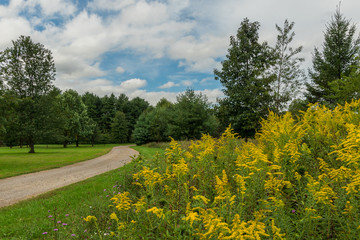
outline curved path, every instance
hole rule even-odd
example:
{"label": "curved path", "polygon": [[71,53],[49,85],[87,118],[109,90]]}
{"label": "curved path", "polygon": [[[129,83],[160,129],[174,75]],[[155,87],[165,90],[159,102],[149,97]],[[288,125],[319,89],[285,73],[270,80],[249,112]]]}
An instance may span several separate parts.
{"label": "curved path", "polygon": [[32,173],[8,178],[4,179],[0,179],[0,208],[11,205],[20,201],[31,198],[46,192],[80,181],[120,167],[131,161],[133,156],[138,155],[138,152],[126,146],[119,146],[113,148],[109,153],[94,159],[81,162],[59,168]]}

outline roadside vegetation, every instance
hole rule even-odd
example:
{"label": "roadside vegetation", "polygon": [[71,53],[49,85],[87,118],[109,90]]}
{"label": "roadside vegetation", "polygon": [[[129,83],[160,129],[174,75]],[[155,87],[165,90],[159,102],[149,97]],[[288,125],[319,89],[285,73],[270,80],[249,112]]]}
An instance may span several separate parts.
{"label": "roadside vegetation", "polygon": [[[54,238],[63,239],[72,239],[71,234],[77,234],[73,239],[79,239],[79,231],[90,239],[90,235],[84,232],[87,228],[87,224],[82,220],[89,212],[98,213],[107,208],[109,197],[118,192],[121,192],[128,183],[127,180],[136,169],[136,162],[131,162],[123,167],[66,187],[53,191],[47,193],[30,200],[27,200],[9,207],[0,208],[0,239],[43,239],[48,236],[42,234],[46,232]],[[162,152],[165,150],[154,148],[136,147],[136,150],[140,152],[143,159],[150,159],[158,152]],[[56,233],[54,229],[60,230]]]}

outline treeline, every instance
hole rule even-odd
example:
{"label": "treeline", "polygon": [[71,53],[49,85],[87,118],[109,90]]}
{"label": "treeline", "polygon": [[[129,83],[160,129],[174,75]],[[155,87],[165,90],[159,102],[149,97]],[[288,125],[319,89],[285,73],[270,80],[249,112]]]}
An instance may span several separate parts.
{"label": "treeline", "polygon": [[338,104],[360,98],[360,38],[355,36],[357,28],[337,10],[326,27],[322,49],[314,48],[312,61],[313,67],[307,73],[300,67],[304,59],[299,56],[303,46],[291,46],[295,35],[293,28],[295,23],[285,20],[283,26],[276,25],[277,36],[275,45],[271,47],[268,43],[259,41],[260,22],[252,22],[246,18],[242,21],[236,35],[230,37],[230,45],[226,58],[221,64],[221,69],[214,69],[215,79],[221,81],[225,97],[218,100],[216,104],[210,105],[204,95],[188,90],[178,96],[175,104],[163,99],[154,107],[140,97],[129,100],[125,94],[99,97],[92,93],[79,94],[73,90],[62,92],[53,85],[55,78],[55,65],[50,51],[44,48],[43,44],[33,42],[29,37],[21,36],[17,41],[13,41],[13,46],[0,53],[0,141],[9,146],[28,144],[34,153],[34,143],[62,143],[65,147],[70,143],[119,143],[132,141],[140,144],[152,141],[168,141],[171,135],[175,140],[200,138],[201,134],[208,133],[215,136],[231,124],[233,129],[243,137],[253,137],[260,126],[260,119],[268,117],[269,109],[280,115],[287,111],[297,114],[306,108],[307,104],[317,102],[333,109]]}

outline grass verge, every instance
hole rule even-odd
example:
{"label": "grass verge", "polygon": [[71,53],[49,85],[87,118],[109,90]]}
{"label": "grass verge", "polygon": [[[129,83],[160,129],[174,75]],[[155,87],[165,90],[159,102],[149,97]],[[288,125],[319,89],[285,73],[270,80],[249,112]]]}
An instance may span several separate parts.
{"label": "grass verge", "polygon": [[[55,240],[63,232],[68,233],[68,238],[81,239],[80,235],[86,235],[86,233],[80,232],[79,227],[83,222],[82,218],[90,214],[100,212],[104,209],[108,209],[107,205],[111,203],[109,200],[115,193],[121,192],[125,185],[131,184],[129,176],[140,167],[135,162],[131,162],[123,167],[69,186],[53,191],[47,193],[33,199],[0,209],[0,239],[41,239],[44,237],[43,233],[52,234]],[[133,149],[139,151],[143,158],[150,159],[157,152],[162,152],[163,149],[142,147],[137,146]],[[103,213],[105,217],[110,213]]]}
{"label": "grass verge", "polygon": [[77,148],[71,145],[64,149],[61,145],[36,145],[36,154],[28,154],[29,148],[21,148],[17,147],[12,149],[3,147],[0,148],[0,179],[24,174],[34,172],[55,168],[67,165],[86,160],[92,159],[105,154],[109,152],[117,144],[109,144],[105,145],[96,145],[93,147],[90,145],[82,145]]}

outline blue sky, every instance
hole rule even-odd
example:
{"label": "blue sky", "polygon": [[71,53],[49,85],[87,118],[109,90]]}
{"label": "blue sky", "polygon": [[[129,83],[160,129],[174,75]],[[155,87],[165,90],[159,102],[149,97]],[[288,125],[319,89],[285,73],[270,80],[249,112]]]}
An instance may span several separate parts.
{"label": "blue sky", "polygon": [[[235,34],[242,20],[247,17],[252,21],[259,21],[261,25],[260,30],[261,41],[267,41],[271,44],[275,43],[276,35],[275,24],[282,25],[285,19],[295,22],[295,29],[296,36],[293,42],[294,47],[301,45],[305,48],[301,54],[306,60],[303,65],[305,69],[311,66],[311,54],[315,46],[321,47],[326,23],[329,22],[339,2],[339,0],[167,0],[14,0],[0,0],[0,51],[11,45],[11,40],[15,40],[21,35],[30,35],[35,42],[40,42],[52,51],[57,69],[56,86],[63,90],[71,88],[81,93],[89,91],[101,96],[113,93],[117,95],[124,92],[131,98],[139,96],[154,104],[164,96],[173,102],[178,94],[189,88],[204,93],[212,103],[222,95],[221,84],[214,79],[213,68],[221,68],[221,62],[226,56],[230,36]],[[355,23],[359,22],[360,0],[342,0],[341,5],[341,12]]]}

